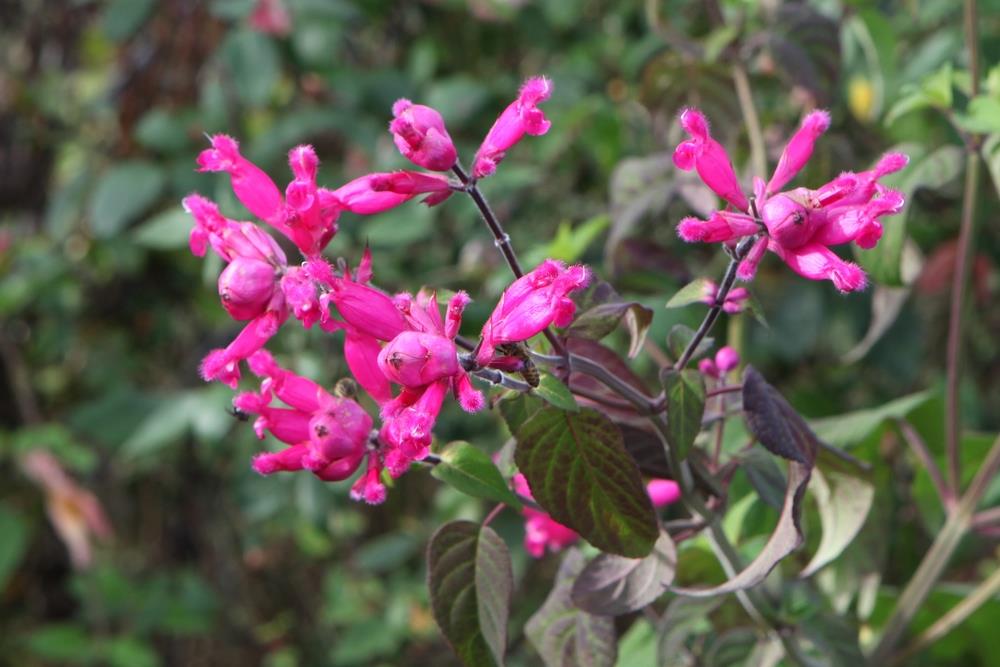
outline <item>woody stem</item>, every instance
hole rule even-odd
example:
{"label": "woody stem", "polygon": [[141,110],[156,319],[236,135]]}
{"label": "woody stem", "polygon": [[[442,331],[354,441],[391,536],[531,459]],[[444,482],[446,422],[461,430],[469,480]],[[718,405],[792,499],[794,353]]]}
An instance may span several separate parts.
{"label": "woody stem", "polygon": [[[464,190],[474,202],[487,226],[494,237],[494,243],[504,258],[510,269],[516,278],[522,278],[524,272],[513,248],[510,237],[505,231],[502,225],[486,199],[478,187],[476,181],[469,176],[457,160],[452,169],[464,186]],[[546,328],[543,333],[551,345],[554,352],[561,357],[566,357],[566,349],[550,329]]]}

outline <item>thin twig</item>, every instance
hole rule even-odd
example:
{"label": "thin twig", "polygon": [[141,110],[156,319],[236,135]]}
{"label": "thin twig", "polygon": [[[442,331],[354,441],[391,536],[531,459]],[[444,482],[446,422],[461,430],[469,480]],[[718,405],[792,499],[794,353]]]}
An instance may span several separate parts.
{"label": "thin twig", "polygon": [[935,461],[923,439],[912,425],[904,419],[898,419],[897,423],[902,435],[929,474],[932,482],[945,508],[949,511],[956,503],[956,494],[945,481],[942,471]]}
{"label": "thin twig", "polygon": [[706,398],[708,398],[727,393],[741,392],[743,388],[743,384],[739,384],[735,385],[729,385],[715,388],[706,392]]}
{"label": "thin twig", "polygon": [[1000,523],[1000,507],[994,507],[977,513],[972,517],[971,524],[973,528],[980,528]]}
{"label": "thin twig", "polygon": [[569,353],[564,357],[542,354],[531,352],[532,359],[536,362],[551,366],[564,366],[568,360],[570,371],[583,373],[596,379],[619,394],[638,409],[641,414],[647,415],[662,411],[663,407],[660,401],[647,395],[615,375],[600,363],[583,356],[573,353]]}
{"label": "thin twig", "polygon": [[[465,186],[465,191],[474,202],[492,234],[494,238],[494,243],[503,256],[510,269],[516,278],[522,278],[524,272],[513,248],[510,237],[506,232],[484,196],[479,189],[475,180],[470,178],[470,176],[457,161],[451,169]],[[551,345],[554,352],[561,356],[565,356],[566,351],[564,346],[550,329],[546,328],[542,332]]]}
{"label": "thin twig", "polygon": [[725,300],[735,281],[738,267],[759,237],[755,235],[744,239],[738,243],[716,294],[715,302],[709,309],[700,326],[674,366],[675,370],[681,370],[687,365],[700,343],[709,332],[722,312]]}
{"label": "thin twig", "polygon": [[504,503],[498,503],[487,515],[482,522],[482,527],[487,527],[493,520],[506,506]]}

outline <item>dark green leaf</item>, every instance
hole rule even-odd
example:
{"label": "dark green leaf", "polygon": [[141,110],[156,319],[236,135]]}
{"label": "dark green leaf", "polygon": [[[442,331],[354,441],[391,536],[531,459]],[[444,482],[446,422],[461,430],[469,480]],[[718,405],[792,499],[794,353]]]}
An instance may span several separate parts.
{"label": "dark green leaf", "polygon": [[4,590],[7,580],[22,558],[28,543],[28,525],[20,515],[4,505],[0,505],[0,554],[0,593]]}
{"label": "dark green leaf", "polygon": [[161,193],[164,183],[164,177],[160,169],[153,164],[137,161],[120,163],[106,171],[98,183],[89,203],[90,226],[96,237],[105,239],[116,235],[130,222],[135,219],[154,203]]}
{"label": "dark green leaf", "polygon": [[762,445],[774,454],[811,467],[815,459],[818,446],[818,440],[804,420],[772,386],[751,366],[747,366],[744,375],[743,394],[743,409],[748,428]]}
{"label": "dark green leaf", "polygon": [[667,438],[669,446],[681,460],[685,459],[698,434],[701,430],[705,404],[705,388],[703,376],[695,369],[686,369],[678,371],[668,368],[661,375],[667,402]]}
{"label": "dark green leaf", "polygon": [[554,376],[545,372],[542,376],[538,387],[534,388],[533,393],[554,407],[564,410],[575,412],[579,410],[579,406],[570,390],[563,382]]}
{"label": "dark green leaf", "polygon": [[592,409],[584,409],[577,413],[568,413],[545,406],[518,429],[515,457],[519,470],[525,475],[536,501],[558,522],[571,528],[600,550],[630,557],[642,557],[650,553],[659,534],[656,517],[635,462],[624,449],[621,433],[612,421]]}
{"label": "dark green leaf", "polygon": [[708,288],[709,280],[704,278],[699,278],[689,283],[683,287],[670,298],[665,305],[666,308],[677,308],[689,305],[695,303],[704,303]]}
{"label": "dark green leaf", "polygon": [[155,0],[111,0],[104,8],[101,18],[101,26],[105,35],[113,41],[124,41],[133,35],[145,22],[156,4]]}
{"label": "dark green leaf", "polygon": [[521,426],[537,412],[545,403],[538,398],[521,392],[510,391],[497,402],[497,407],[511,434],[516,435]]}
{"label": "dark green leaf", "polygon": [[571,599],[578,608],[592,614],[610,616],[623,615],[640,609],[650,604],[665,592],[674,579],[677,558],[676,547],[667,533],[662,532],[651,553],[643,559],[626,558],[612,554],[602,553],[586,565],[572,586]]}
{"label": "dark green leaf", "polygon": [[764,503],[778,510],[782,508],[786,481],[785,476],[773,457],[768,453],[758,448],[753,448],[740,454],[738,458],[739,466],[745,473],[753,488]]}
{"label": "dark green leaf", "polygon": [[521,503],[517,497],[509,488],[500,472],[487,455],[479,449],[468,443],[459,441],[451,443],[440,453],[441,463],[435,466],[432,471],[433,476],[470,496],[504,503],[516,509],[521,509]]}
{"label": "dark green leaf", "polygon": [[525,628],[525,634],[541,656],[547,667],[612,667],[615,663],[617,649],[614,622],[612,617],[592,615],[575,607],[571,599],[572,584],[584,567],[584,558],[578,549],[572,548],[566,552],[557,574],[553,588],[542,607],[530,618]]}
{"label": "dark green leaf", "polygon": [[[677,324],[670,329],[667,338],[667,345],[668,351],[674,359],[678,359],[691,341],[692,341],[696,332],[688,326],[681,324]],[[710,350],[714,343],[714,339],[706,336],[700,341],[691,358],[693,360],[697,359]]]}
{"label": "dark green leaf", "polygon": [[258,106],[267,102],[280,76],[280,59],[274,43],[266,36],[248,29],[243,29],[230,32],[223,43],[221,50],[222,56],[237,93],[244,103],[251,106]]}
{"label": "dark green leaf", "polygon": [[503,664],[507,637],[507,621],[513,582],[510,558],[505,544],[490,528],[466,521],[454,521],[444,525],[435,532],[427,546],[428,583],[433,614],[446,639],[465,665],[473,667]]}

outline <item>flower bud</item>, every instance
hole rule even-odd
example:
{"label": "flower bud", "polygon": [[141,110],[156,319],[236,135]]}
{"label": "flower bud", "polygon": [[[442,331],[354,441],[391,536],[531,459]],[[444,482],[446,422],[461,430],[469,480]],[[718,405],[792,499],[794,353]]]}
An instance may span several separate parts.
{"label": "flower bud", "polygon": [[394,120],[388,125],[396,146],[404,156],[417,165],[433,171],[449,171],[457,160],[457,152],[447,131],[440,113],[430,107],[414,104],[406,99],[400,99],[393,106]]}
{"label": "flower bud", "polygon": [[241,321],[251,319],[265,311],[274,293],[277,280],[275,268],[270,264],[262,260],[245,257],[237,257],[219,274],[218,289],[223,306],[234,319]]}
{"label": "flower bud", "polygon": [[454,375],[460,371],[455,344],[450,340],[440,335],[413,331],[405,331],[397,336],[380,351],[378,358],[379,366],[387,378],[394,382],[410,388],[418,388],[440,379]]}

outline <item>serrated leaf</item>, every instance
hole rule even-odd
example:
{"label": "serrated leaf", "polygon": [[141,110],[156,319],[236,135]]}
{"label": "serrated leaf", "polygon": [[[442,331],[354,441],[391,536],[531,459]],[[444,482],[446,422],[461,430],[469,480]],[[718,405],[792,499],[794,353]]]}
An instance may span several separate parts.
{"label": "serrated leaf", "polygon": [[597,548],[607,552],[635,558],[649,555],[659,534],[656,516],[641,479],[637,465],[625,450],[620,432],[613,422],[595,410],[588,408],[574,414],[545,406],[521,426],[516,435],[518,442],[515,457],[519,470],[525,475],[536,501],[558,522],[572,529]]}
{"label": "serrated leaf", "polygon": [[687,648],[687,640],[691,635],[708,633],[713,627],[706,617],[722,604],[723,599],[718,597],[701,599],[680,597],[671,601],[657,626],[658,639],[657,664],[663,667],[690,667],[697,663]]}
{"label": "serrated leaf", "polygon": [[669,368],[661,374],[667,404],[667,436],[668,444],[681,460],[685,459],[697,436],[701,431],[705,405],[705,388],[703,376],[696,369],[686,369],[679,371]]}
{"label": "serrated leaf", "polygon": [[539,386],[533,389],[533,394],[541,398],[550,405],[560,409],[575,412],[579,410],[580,408],[568,387],[561,380],[548,373],[544,373],[540,380]]}
{"label": "serrated leaf", "polygon": [[513,580],[510,558],[505,544],[493,530],[468,521],[452,521],[439,528],[432,537],[427,547],[428,583],[433,614],[444,636],[463,663],[469,667],[503,665],[507,639],[507,624]]}
{"label": "serrated leaf", "polygon": [[450,485],[456,489],[470,496],[504,503],[520,511],[522,505],[519,499],[509,488],[499,470],[485,453],[467,442],[458,441],[450,444],[440,454],[441,462],[434,467],[431,474],[436,478]]}
{"label": "serrated leaf", "polygon": [[600,554],[586,565],[572,586],[571,599],[578,608],[592,614],[608,616],[617,616],[636,611],[650,604],[666,591],[674,579],[677,559],[676,547],[667,532],[661,532],[652,552],[642,559],[625,558],[617,555],[604,553]]}
{"label": "serrated leaf", "polygon": [[686,306],[695,303],[704,303],[710,281],[705,278],[699,278],[689,283],[676,292],[665,304],[665,308],[677,308]]}
{"label": "serrated leaf", "polygon": [[153,164],[139,161],[121,162],[107,170],[100,179],[90,200],[88,210],[91,228],[95,236],[104,239],[112,237],[118,233],[130,222],[135,219],[154,203],[161,193],[165,181],[162,171]]}
{"label": "serrated leaf", "polygon": [[801,573],[802,577],[810,576],[835,559],[851,544],[864,525],[874,500],[874,486],[865,471],[849,464],[821,450],[818,465],[814,468],[810,488],[817,503],[822,530],[821,540],[811,560]]}
{"label": "serrated leaf", "polygon": [[567,330],[567,335],[598,340],[612,332],[624,321],[630,335],[629,358],[634,358],[641,349],[653,317],[653,311],[637,302],[614,301],[596,305],[579,315]]}
{"label": "serrated leaf", "polygon": [[547,667],[614,667],[617,652],[616,637],[613,617],[593,615],[579,609],[572,603],[571,594],[573,583],[584,567],[584,559],[579,549],[571,548],[566,552],[556,577],[553,588],[543,605],[529,620],[525,627],[525,633],[531,643],[539,653]]}
{"label": "serrated leaf", "polygon": [[[693,339],[695,334],[694,330],[687,326],[682,324],[677,324],[672,327],[668,333],[667,340],[667,349],[674,359],[679,359],[688,345]],[[693,361],[708,352],[714,344],[714,339],[707,336],[700,341],[691,357]]]}

